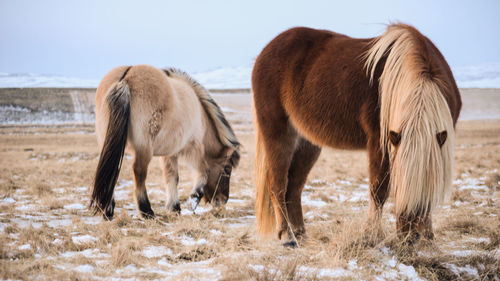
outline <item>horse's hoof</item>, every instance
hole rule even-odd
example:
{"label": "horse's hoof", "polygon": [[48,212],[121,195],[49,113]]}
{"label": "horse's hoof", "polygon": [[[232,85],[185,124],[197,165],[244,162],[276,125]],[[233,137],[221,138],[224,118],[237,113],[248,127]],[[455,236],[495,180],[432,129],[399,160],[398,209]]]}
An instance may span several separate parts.
{"label": "horse's hoof", "polygon": [[167,210],[172,213],[180,214],[181,212],[181,208],[180,203],[181,202],[177,201],[173,204],[167,204]]}
{"label": "horse's hoof", "polygon": [[150,210],[146,212],[142,212],[141,210],[140,214],[143,219],[154,219],[155,217],[154,211]]}
{"label": "horse's hoof", "polygon": [[103,219],[107,221],[111,221],[112,220],[114,215],[115,201],[113,198],[111,202],[109,205],[106,209],[104,213],[103,214]]}
{"label": "horse's hoof", "polygon": [[174,212],[178,213],[179,215],[181,212],[180,202],[178,200],[173,206],[171,210]]}
{"label": "horse's hoof", "polygon": [[289,241],[282,244],[284,245],[282,246],[292,248],[297,248],[298,246],[297,242],[294,240]]}
{"label": "horse's hoof", "polygon": [[421,238],[421,234],[418,232],[414,232],[407,235],[407,236],[403,238],[403,245],[408,246],[412,246],[416,244]]}
{"label": "horse's hoof", "polygon": [[102,216],[105,221],[112,221],[113,219],[113,215],[114,215],[113,213],[109,214],[103,213],[103,214]]}
{"label": "horse's hoof", "polygon": [[190,196],[189,200],[189,204],[190,210],[194,212],[197,207],[199,204],[201,200],[201,197],[199,198],[195,196],[191,195],[193,196]]}

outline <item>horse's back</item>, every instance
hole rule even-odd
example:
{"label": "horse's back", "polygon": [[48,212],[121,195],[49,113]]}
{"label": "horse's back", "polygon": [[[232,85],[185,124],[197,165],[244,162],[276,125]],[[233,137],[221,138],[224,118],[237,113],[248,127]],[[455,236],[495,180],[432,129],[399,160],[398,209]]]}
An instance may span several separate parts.
{"label": "horse's back", "polygon": [[202,131],[201,105],[193,89],[184,81],[175,77],[170,77],[168,72],[149,65],[137,65],[130,67],[118,67],[109,72],[103,79],[98,89],[96,100],[100,103],[100,107],[96,109],[96,128],[99,126],[98,139],[104,138],[108,117],[107,106],[104,106],[105,98],[111,87],[121,79],[127,84],[130,90],[130,117],[128,135],[128,149],[139,150],[146,150],[155,155],[174,155],[193,138],[200,138]]}
{"label": "horse's back", "polygon": [[367,48],[368,39],[354,39],[344,35],[328,31],[305,28],[294,28],[279,35],[267,45],[259,56],[254,67],[252,85],[254,92],[254,100],[257,116],[257,122],[262,123],[271,116],[288,119],[299,133],[317,145],[344,148],[363,148],[366,144],[368,132],[376,131],[378,124],[372,120],[378,120],[376,109],[378,98],[376,86],[370,86],[362,57]]}

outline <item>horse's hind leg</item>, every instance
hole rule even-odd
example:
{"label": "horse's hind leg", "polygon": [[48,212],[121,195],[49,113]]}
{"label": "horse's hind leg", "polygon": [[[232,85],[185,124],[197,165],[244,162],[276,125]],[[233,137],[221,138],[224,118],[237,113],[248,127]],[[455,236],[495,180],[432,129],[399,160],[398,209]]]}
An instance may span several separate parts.
{"label": "horse's hind leg", "polygon": [[148,165],[152,157],[152,153],[148,150],[136,151],[133,166],[133,172],[134,176],[135,188],[134,192],[140,216],[146,219],[154,218],[154,213],[152,209],[148,198],[145,181],[146,181]]}
{"label": "horse's hind leg", "polygon": [[[296,246],[296,241],[290,225],[289,219],[288,208],[286,202],[286,197],[288,181],[288,173],[291,163],[297,140],[297,134],[288,122],[281,127],[271,131],[275,132],[263,138],[264,145],[266,152],[269,169],[267,173],[268,186],[276,220],[276,225],[278,232],[278,239],[285,239],[285,246]],[[272,124],[276,126],[277,122]]]}
{"label": "horse's hind leg", "polygon": [[305,230],[303,216],[301,201],[301,194],[308,175],[314,164],[317,160],[321,152],[321,148],[302,138],[301,138],[293,155],[293,159],[288,172],[288,182],[286,196],[287,209],[290,223],[296,237],[299,238],[305,234]]}
{"label": "horse's hind leg", "polygon": [[168,210],[173,212],[180,213],[181,209],[180,204],[178,197],[178,192],[177,187],[179,179],[178,172],[178,166],[177,157],[161,157],[163,171],[166,188],[167,194],[166,202],[166,206]]}
{"label": "horse's hind leg", "polygon": [[114,215],[115,202],[114,195],[113,197],[110,204],[109,205],[105,210],[104,215],[103,213],[103,218],[106,220],[112,220]]}
{"label": "horse's hind leg", "polygon": [[372,136],[368,141],[369,170],[370,182],[370,209],[368,221],[368,226],[372,232],[378,236],[384,235],[381,226],[381,221],[383,206],[389,194],[389,184],[390,176],[389,157],[387,154],[382,160],[382,155],[380,149],[380,141],[378,136],[374,137]]}

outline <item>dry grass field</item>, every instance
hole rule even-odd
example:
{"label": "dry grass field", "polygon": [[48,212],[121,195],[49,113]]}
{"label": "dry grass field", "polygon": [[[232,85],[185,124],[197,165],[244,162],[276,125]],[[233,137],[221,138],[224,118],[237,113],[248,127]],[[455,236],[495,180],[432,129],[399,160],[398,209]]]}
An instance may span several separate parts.
{"label": "dry grass field", "polygon": [[[240,166],[233,172],[230,199],[225,208],[216,210],[206,205],[199,206],[195,213],[188,211],[186,201],[192,184],[190,170],[181,165],[180,181],[181,215],[167,214],[161,170],[157,159],[152,160],[147,181],[148,191],[157,219],[145,221],[138,218],[134,203],[130,155],[125,158],[115,194],[117,201],[114,221],[108,222],[93,216],[87,209],[94,170],[99,157],[93,128],[88,125],[60,126],[0,126],[0,279],[45,280],[147,280],[151,279],[172,280],[444,280],[500,280],[500,119],[486,120],[471,120],[467,117],[481,108],[463,107],[467,114],[457,125],[455,179],[449,200],[434,214],[435,242],[421,241],[413,249],[400,245],[395,237],[395,226],[391,199],[386,205],[383,218],[385,239],[374,241],[365,236],[363,229],[368,209],[367,157],[365,152],[325,149],[310,175],[303,196],[307,238],[297,249],[284,248],[277,240],[261,241],[255,231],[253,168],[254,137],[251,119],[249,94],[219,94],[214,96],[222,107],[243,145]],[[500,93],[495,92],[494,101],[498,104]],[[474,102],[478,97],[467,95]]]}

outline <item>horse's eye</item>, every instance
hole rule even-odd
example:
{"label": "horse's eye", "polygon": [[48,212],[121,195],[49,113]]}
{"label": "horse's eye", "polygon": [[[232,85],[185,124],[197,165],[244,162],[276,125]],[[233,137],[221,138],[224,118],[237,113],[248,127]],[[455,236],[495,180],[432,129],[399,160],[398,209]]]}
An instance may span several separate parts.
{"label": "horse's eye", "polygon": [[401,140],[401,133],[396,132],[394,131],[390,131],[389,134],[389,139],[391,143],[395,146],[398,146]]}
{"label": "horse's eye", "polygon": [[230,174],[232,170],[231,166],[228,165],[224,167],[224,171],[226,174]]}
{"label": "horse's eye", "polygon": [[437,133],[436,136],[439,146],[442,147],[445,142],[447,138],[447,131],[444,131]]}

